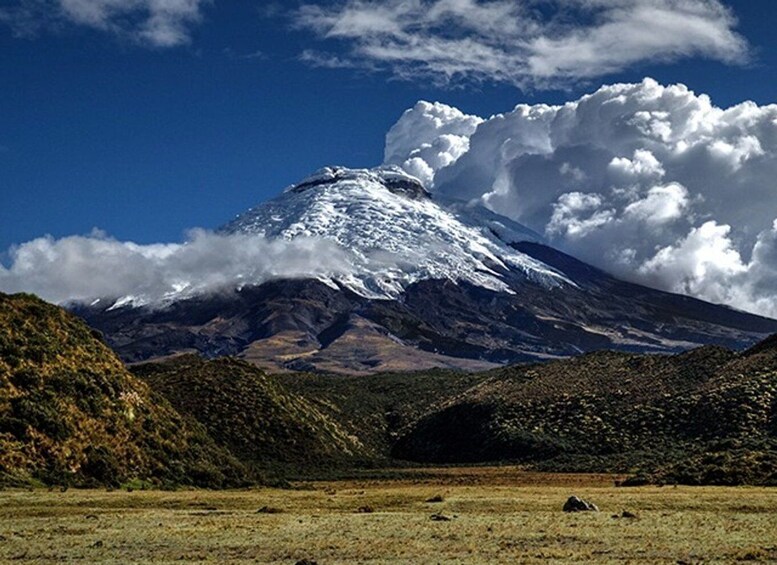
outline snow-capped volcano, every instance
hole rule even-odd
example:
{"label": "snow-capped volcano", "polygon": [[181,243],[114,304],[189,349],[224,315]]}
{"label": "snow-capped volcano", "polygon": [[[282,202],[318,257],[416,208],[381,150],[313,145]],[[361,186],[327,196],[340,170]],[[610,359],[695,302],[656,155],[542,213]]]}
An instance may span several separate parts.
{"label": "snow-capped volcano", "polygon": [[429,279],[463,281],[490,290],[511,293],[511,280],[517,277],[531,280],[549,288],[563,284],[573,284],[558,271],[510,247],[509,243],[538,240],[539,236],[522,226],[482,208],[449,201],[437,202],[424,188],[419,180],[394,167],[370,169],[325,168],[285,190],[283,194],[244,213],[219,231],[226,234],[254,234],[270,239],[318,238],[336,243],[348,253],[353,271],[337,275],[326,282],[337,282],[362,296],[370,298],[397,298],[410,284]]}
{"label": "snow-capped volcano", "polygon": [[[709,343],[741,348],[777,331],[777,322],[682,296],[662,292],[621,281],[546,245],[537,234],[484,208],[431,196],[417,179],[393,168],[363,169],[326,168],[240,216],[219,230],[162,251],[175,276],[161,277],[157,284],[166,292],[155,301],[136,298],[153,295],[140,286],[136,295],[122,302],[99,301],[73,308],[98,330],[127,362],[195,351],[207,356],[237,355],[271,370],[340,371],[359,373],[441,367],[476,370],[507,363],[546,360],[601,349],[660,352],[678,351]],[[200,269],[204,258],[210,269]]]}

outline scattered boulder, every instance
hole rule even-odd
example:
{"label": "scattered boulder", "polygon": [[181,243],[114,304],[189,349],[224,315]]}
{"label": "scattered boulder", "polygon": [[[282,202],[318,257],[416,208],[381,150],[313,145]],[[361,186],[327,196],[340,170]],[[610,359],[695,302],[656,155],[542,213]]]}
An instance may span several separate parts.
{"label": "scattered boulder", "polygon": [[368,505],[363,505],[365,506],[362,506],[357,509],[357,513],[372,513],[375,511],[372,507]]}
{"label": "scattered boulder", "polygon": [[301,559],[303,560],[299,560],[294,564],[297,565],[318,565],[316,561],[315,560],[305,559]]}
{"label": "scattered boulder", "polygon": [[451,521],[452,518],[448,516],[438,513],[436,513],[431,515],[430,519],[433,521]]}
{"label": "scattered boulder", "polygon": [[566,502],[563,507],[563,512],[569,512],[592,511],[597,512],[599,511],[598,507],[594,504],[590,502],[584,500],[576,496],[571,496]]}
{"label": "scattered boulder", "polygon": [[425,501],[427,503],[440,503],[444,502],[444,497],[441,495],[437,495],[430,498]]}
{"label": "scattered boulder", "polygon": [[624,510],[621,515],[622,518],[633,519],[635,519],[639,517],[635,514],[629,511]]}
{"label": "scattered boulder", "polygon": [[257,510],[258,515],[259,514],[277,514],[282,513],[282,510],[274,507],[267,506],[263,506]]}

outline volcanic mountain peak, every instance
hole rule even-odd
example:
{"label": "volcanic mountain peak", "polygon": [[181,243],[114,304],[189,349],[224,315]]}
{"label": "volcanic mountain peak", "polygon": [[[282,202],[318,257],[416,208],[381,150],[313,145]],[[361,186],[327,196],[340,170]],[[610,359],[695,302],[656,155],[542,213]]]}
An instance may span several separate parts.
{"label": "volcanic mountain peak", "polygon": [[[431,367],[482,368],[500,364],[553,359],[603,349],[627,351],[676,352],[711,343],[736,349],[748,346],[777,331],[776,321],[621,281],[544,244],[538,235],[484,208],[427,194],[418,180],[394,169],[353,170],[336,168],[323,170],[235,219],[217,234],[220,253],[234,253],[241,277],[220,279],[225,292],[176,295],[165,304],[131,308],[80,307],[75,310],[103,333],[126,361],[136,361],[195,350],[207,356],[238,355],[267,369],[337,371],[363,373]],[[266,249],[267,253],[242,253],[251,246]],[[283,261],[290,258],[295,269],[283,271]]]}
{"label": "volcanic mountain peak", "polygon": [[422,280],[434,279],[462,281],[494,291],[512,292],[512,280],[532,280],[550,288],[571,282],[554,269],[511,247],[508,243],[538,239],[537,234],[485,209],[456,202],[437,202],[423,187],[420,181],[396,168],[356,169],[324,168],[300,183],[292,186],[279,196],[244,213],[220,230],[224,234],[255,234],[271,239],[313,238],[336,243],[347,252],[349,267],[347,271],[324,282],[340,284],[362,296],[370,298],[396,298],[408,286]]}

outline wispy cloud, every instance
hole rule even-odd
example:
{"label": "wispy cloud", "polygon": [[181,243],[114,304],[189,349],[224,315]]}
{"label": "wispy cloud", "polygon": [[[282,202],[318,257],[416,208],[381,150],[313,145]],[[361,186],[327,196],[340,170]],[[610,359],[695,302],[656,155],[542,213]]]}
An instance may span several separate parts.
{"label": "wispy cloud", "polygon": [[202,21],[202,8],[211,0],[11,0],[8,6],[0,8],[0,21],[10,26],[17,36],[34,36],[44,30],[59,29],[72,25],[88,27],[110,33],[149,47],[174,47],[190,43],[192,28]]}
{"label": "wispy cloud", "polygon": [[565,86],[615,72],[639,63],[671,61],[687,57],[699,56],[731,63],[741,63],[748,59],[748,43],[735,30],[736,20],[732,12],[718,0],[390,0],[347,0],[331,5],[305,4],[293,14],[296,28],[313,31],[319,38],[346,43],[346,55],[307,50],[302,57],[304,61],[325,66],[382,68],[401,78],[430,78],[442,83],[460,80],[508,82],[524,88]]}

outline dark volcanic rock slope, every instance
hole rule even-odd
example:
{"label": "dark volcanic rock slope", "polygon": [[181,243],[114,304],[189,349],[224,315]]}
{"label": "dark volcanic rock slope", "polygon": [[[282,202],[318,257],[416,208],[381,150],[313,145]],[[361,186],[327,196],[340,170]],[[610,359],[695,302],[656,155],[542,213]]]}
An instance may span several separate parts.
{"label": "dark volcanic rock slope", "polygon": [[747,347],[777,330],[775,321],[689,298],[650,289],[614,279],[554,250],[534,244],[522,244],[525,251],[557,262],[577,284],[551,289],[527,281],[514,285],[515,294],[496,292],[468,284],[431,280],[414,284],[397,300],[369,300],[343,288],[338,290],[317,281],[278,281],[225,293],[180,301],[161,309],[123,307],[112,310],[77,307],[74,311],[103,333],[124,361],[133,362],[184,352],[198,352],[209,357],[235,354],[270,370],[317,370],[359,373],[393,370],[418,370],[441,367],[477,370],[500,364],[559,358],[604,349],[637,352],[677,352],[709,343],[736,349]]}

